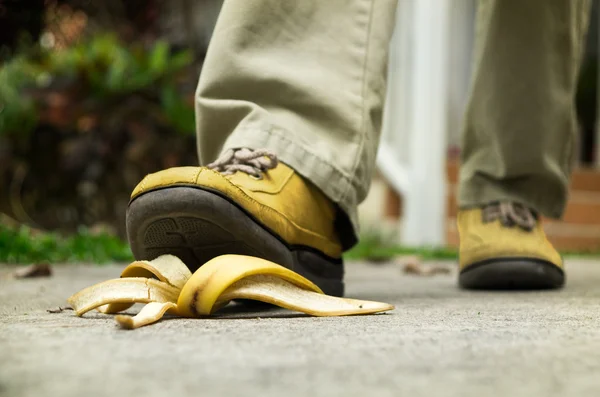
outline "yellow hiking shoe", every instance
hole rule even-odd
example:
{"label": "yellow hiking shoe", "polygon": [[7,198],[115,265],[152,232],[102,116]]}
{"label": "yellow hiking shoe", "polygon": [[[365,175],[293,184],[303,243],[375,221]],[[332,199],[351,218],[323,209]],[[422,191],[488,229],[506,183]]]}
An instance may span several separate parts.
{"label": "yellow hiking shoe", "polygon": [[460,263],[459,286],[468,289],[538,289],[559,288],[563,286],[565,281],[562,258],[547,239],[541,224],[534,212],[528,208],[516,203],[494,203],[478,209],[461,210],[458,215],[458,227],[460,238]]}
{"label": "yellow hiking shoe", "polygon": [[151,260],[163,254],[176,255],[193,271],[211,259],[224,254],[250,255],[266,259],[286,267],[310,279],[329,295],[343,296],[343,278],[342,247],[334,226],[336,211],[334,204],[317,188],[286,165],[278,161],[276,156],[264,150],[239,149],[226,151],[221,158],[206,167],[180,167],[168,169],[146,176],[133,191],[126,216],[128,239],[136,260]]}

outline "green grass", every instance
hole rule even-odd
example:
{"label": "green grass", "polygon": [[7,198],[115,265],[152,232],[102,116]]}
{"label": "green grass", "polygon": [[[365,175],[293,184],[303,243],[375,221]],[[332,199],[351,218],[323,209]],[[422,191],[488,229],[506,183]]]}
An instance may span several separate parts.
{"label": "green grass", "polygon": [[127,262],[134,259],[128,245],[116,237],[106,233],[94,234],[83,228],[73,235],[63,236],[56,233],[38,232],[25,226],[15,227],[0,224],[0,263],[21,264],[45,262],[56,263],[80,262],[96,263],[100,264],[110,262]]}
{"label": "green grass", "polygon": [[390,236],[384,236],[380,234],[367,233],[361,237],[358,244],[343,255],[346,260],[359,260],[384,261],[400,255],[415,255],[426,260],[457,259],[458,255],[457,250],[450,248],[424,247],[413,248],[405,247],[390,242]]}
{"label": "green grass", "polygon": [[[354,248],[344,254],[345,260],[366,260],[376,262],[380,262],[392,259],[396,256],[409,255],[414,255],[419,257],[424,260],[458,260],[458,250],[450,247],[446,248],[423,247],[411,248],[398,245],[372,245],[367,242],[360,241]],[[584,251],[562,251],[561,253],[564,257],[571,258],[600,258],[600,249],[596,250]]]}
{"label": "green grass", "polygon": [[[57,233],[39,232],[25,226],[13,227],[0,223],[0,263],[17,264],[24,264],[45,262],[54,263],[91,263],[100,264],[114,262],[129,262],[134,259],[128,245],[117,237],[106,233],[92,233],[83,228],[73,235],[63,236]],[[430,247],[408,248],[392,243],[390,237],[375,233],[366,233],[354,248],[344,254],[344,259],[353,260],[385,261],[399,255],[415,255],[425,260],[457,260],[458,256],[457,250],[450,248],[434,248]],[[570,257],[600,257],[600,250],[585,252],[563,252],[563,255]]]}
{"label": "green grass", "polygon": [[[393,243],[393,237],[372,230],[366,232],[361,238],[358,244],[349,251],[344,254],[344,258],[348,260],[367,260],[375,262],[383,261],[391,259],[396,256],[405,255],[413,255],[418,256],[424,260],[458,260],[458,250],[453,248],[423,247],[412,248],[406,247]],[[583,251],[565,251],[560,253],[565,257],[578,257],[583,258],[600,257],[600,246],[597,250]]]}

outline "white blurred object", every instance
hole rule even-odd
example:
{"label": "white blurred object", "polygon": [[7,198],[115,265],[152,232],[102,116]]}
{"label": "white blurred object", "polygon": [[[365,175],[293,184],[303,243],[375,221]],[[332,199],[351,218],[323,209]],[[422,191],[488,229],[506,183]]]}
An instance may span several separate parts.
{"label": "white blurred object", "polygon": [[400,228],[401,243],[408,246],[443,246],[446,242],[446,158],[449,133],[457,140],[469,84],[475,2],[471,0],[405,0],[399,2],[398,7],[396,28],[391,45],[387,97],[381,142],[377,160],[377,165],[381,173],[394,190],[403,197],[403,216]]}

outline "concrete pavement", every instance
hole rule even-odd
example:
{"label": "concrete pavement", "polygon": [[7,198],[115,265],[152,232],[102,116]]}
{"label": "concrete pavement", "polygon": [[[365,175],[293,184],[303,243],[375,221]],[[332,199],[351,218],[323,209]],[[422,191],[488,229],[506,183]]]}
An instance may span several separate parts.
{"label": "concrete pavement", "polygon": [[456,288],[455,274],[428,278],[404,275],[397,266],[348,264],[348,296],[391,302],[397,309],[389,314],[343,318],[312,318],[285,311],[229,313],[221,318],[206,320],[171,319],[133,331],[119,330],[110,316],[91,314],[79,319],[70,311],[54,314],[45,311],[66,304],[65,299],[83,287],[117,276],[123,266],[57,266],[53,278],[41,279],[0,281],[0,396],[87,396],[287,396],[529,396],[600,396],[600,260],[569,260],[567,288],[557,292],[486,293],[461,291]]}

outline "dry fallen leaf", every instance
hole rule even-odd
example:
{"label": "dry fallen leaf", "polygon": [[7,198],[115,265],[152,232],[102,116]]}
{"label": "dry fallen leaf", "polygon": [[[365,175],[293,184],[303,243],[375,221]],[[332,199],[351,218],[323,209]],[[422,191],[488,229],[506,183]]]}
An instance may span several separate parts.
{"label": "dry fallen leaf", "polygon": [[393,258],[394,263],[402,266],[409,265],[413,266],[417,266],[417,267],[421,265],[422,261],[421,257],[414,255],[400,255]]}
{"label": "dry fallen leaf", "polygon": [[423,264],[420,257],[414,256],[404,256],[396,258],[396,263],[402,266],[403,272],[405,274],[420,276],[432,276],[438,274],[451,274],[451,269],[445,266],[438,265],[430,266]]}
{"label": "dry fallen leaf", "polygon": [[48,277],[52,276],[52,270],[49,264],[45,263],[39,263],[41,264],[36,264],[17,269],[12,274],[13,277],[17,279],[29,278]]}

